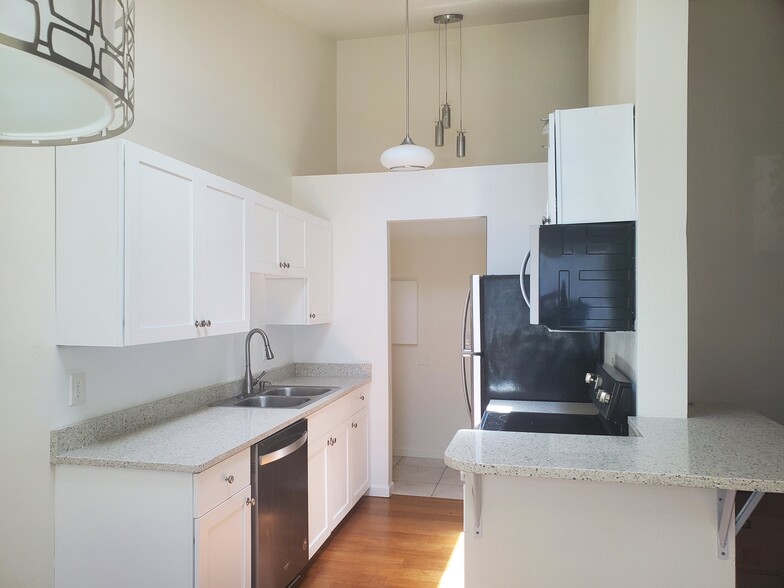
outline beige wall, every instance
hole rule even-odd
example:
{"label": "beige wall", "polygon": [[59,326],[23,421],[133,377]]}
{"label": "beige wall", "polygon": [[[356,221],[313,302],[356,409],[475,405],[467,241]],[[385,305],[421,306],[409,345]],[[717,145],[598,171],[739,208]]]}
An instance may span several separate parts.
{"label": "beige wall", "polygon": [[461,322],[470,274],[486,274],[487,241],[485,218],[389,223],[390,279],[416,280],[418,292],[418,340],[416,345],[392,345],[390,370],[393,413],[393,455],[442,458],[447,446],[458,430],[469,426],[469,420],[463,400],[461,372],[456,351],[461,339]]}
{"label": "beige wall", "polygon": [[[445,147],[434,148],[434,136],[438,91],[437,35],[436,31],[411,35],[411,137],[416,143],[433,149],[436,157],[433,168],[546,161],[540,118],[555,109],[586,106],[588,101],[588,17],[583,15],[510,24],[463,28],[463,73],[464,123],[467,139],[467,156],[459,160],[455,154],[455,122],[457,118],[458,91],[450,84],[450,102],[453,106],[453,129],[446,132]],[[342,41],[338,42],[338,172],[343,173],[384,171],[378,159],[383,150],[401,142],[405,134],[405,53],[404,36],[398,36]],[[457,71],[451,68],[457,64],[457,48],[450,55],[450,83],[457,81]],[[456,38],[449,29],[450,48]]]}
{"label": "beige wall", "polygon": [[784,37],[782,31],[784,4],[779,0],[759,0],[741,3],[730,0],[691,0],[690,5],[689,88],[689,222],[689,395],[693,400],[721,400],[743,405],[784,424],[784,397],[779,372],[784,346],[784,120],[779,113],[784,102]]}
{"label": "beige wall", "polygon": [[[4,404],[0,414],[0,547],[0,587],[45,587],[53,586],[53,475],[49,462],[49,431],[52,427],[240,376],[243,363],[242,337],[238,335],[122,349],[58,348],[54,345],[55,301],[54,278],[54,151],[50,148],[2,148],[0,152],[0,272],[4,277],[0,297],[3,320],[0,361],[5,377],[3,386]],[[139,0],[137,5],[137,122],[127,137],[288,201],[292,173],[335,172],[334,92],[335,45],[256,3],[233,0],[221,3]],[[67,407],[69,371],[87,372],[86,404]],[[269,329],[279,363],[292,360],[290,328]]]}
{"label": "beige wall", "polygon": [[657,2],[617,0],[591,0],[591,48],[594,52],[590,58],[591,99],[597,103],[628,101],[632,96],[636,106],[637,231],[637,310],[636,333],[606,336],[606,355],[634,378],[637,386],[637,413],[644,416],[686,417],[688,395],[688,357],[686,223],[687,68],[688,62],[688,0],[661,0]]}

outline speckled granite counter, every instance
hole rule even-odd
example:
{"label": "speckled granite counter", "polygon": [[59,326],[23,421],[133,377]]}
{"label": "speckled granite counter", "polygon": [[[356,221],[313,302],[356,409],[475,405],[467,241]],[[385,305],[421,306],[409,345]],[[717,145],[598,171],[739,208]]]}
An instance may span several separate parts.
{"label": "speckled granite counter", "polygon": [[[200,401],[192,401],[189,394],[177,396],[140,407],[125,410],[52,432],[51,463],[148,469],[196,473],[200,472],[322,408],[370,381],[370,366],[365,364],[298,364],[296,370],[282,370],[274,377],[274,384],[303,385],[321,385],[340,388],[301,409],[192,406],[193,402],[213,402],[239,393],[239,381],[212,387],[202,392]],[[186,405],[186,414],[176,414],[176,406],[167,419],[150,424],[145,415],[178,404]]]}
{"label": "speckled granite counter", "polygon": [[445,452],[445,462],[450,468],[480,474],[619,482],[641,484],[742,490],[784,493],[784,427],[752,412],[727,405],[705,403],[691,406],[688,419],[647,418],[637,417],[630,419],[631,434],[640,436],[616,437],[464,430],[458,432]]}

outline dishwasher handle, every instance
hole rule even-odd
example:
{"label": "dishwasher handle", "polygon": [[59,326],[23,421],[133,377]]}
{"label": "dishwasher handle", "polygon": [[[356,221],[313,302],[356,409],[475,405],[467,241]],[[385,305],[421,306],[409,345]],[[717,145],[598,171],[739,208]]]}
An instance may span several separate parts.
{"label": "dishwasher handle", "polygon": [[292,443],[284,447],[263,455],[259,455],[259,466],[263,466],[279,460],[293,453],[306,444],[308,435],[306,430],[301,436]]}

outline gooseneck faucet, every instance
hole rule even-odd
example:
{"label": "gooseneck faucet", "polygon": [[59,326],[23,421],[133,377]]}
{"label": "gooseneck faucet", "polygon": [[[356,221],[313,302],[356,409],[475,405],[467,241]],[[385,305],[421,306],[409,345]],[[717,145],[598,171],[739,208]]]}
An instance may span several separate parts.
{"label": "gooseneck faucet", "polygon": [[245,342],[245,373],[241,396],[247,396],[252,394],[254,387],[263,376],[265,372],[260,375],[258,379],[254,378],[251,371],[250,350],[250,343],[254,334],[260,334],[263,340],[265,348],[265,356],[268,361],[274,358],[274,357],[267,334],[261,328],[254,328],[247,334]]}

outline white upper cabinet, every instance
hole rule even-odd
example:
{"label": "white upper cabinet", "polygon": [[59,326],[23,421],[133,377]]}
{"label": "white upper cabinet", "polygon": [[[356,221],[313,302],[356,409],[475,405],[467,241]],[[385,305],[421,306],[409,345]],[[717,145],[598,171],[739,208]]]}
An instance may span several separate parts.
{"label": "white upper cabinet", "polygon": [[301,277],[305,271],[305,217],[302,212],[288,208],[280,213],[280,232],[279,241],[280,245],[279,262],[283,269],[282,275],[294,277]]}
{"label": "white upper cabinet", "polygon": [[249,328],[249,277],[246,265],[246,218],[251,192],[242,186],[127,141],[108,141],[88,145],[57,148],[57,247],[57,344],[69,345],[118,346],[176,340],[244,331]]}
{"label": "white upper cabinet", "polygon": [[[285,273],[293,269],[284,269],[284,273],[269,277],[266,282],[266,318],[268,324],[308,325],[331,322],[332,294],[332,232],[330,222],[303,212],[299,212],[302,223],[304,261],[301,273],[304,279],[290,278]],[[292,223],[293,227],[300,227]]]}
{"label": "white upper cabinet", "polygon": [[306,320],[307,324],[314,324],[331,322],[332,294],[332,250],[332,231],[329,223],[311,216],[308,220],[306,227],[307,292],[306,297]]}
{"label": "white upper cabinet", "polygon": [[279,211],[273,200],[269,198],[258,195],[253,200],[251,205],[249,239],[249,257],[250,271],[254,273],[269,274],[279,274],[281,269],[279,258]]}

